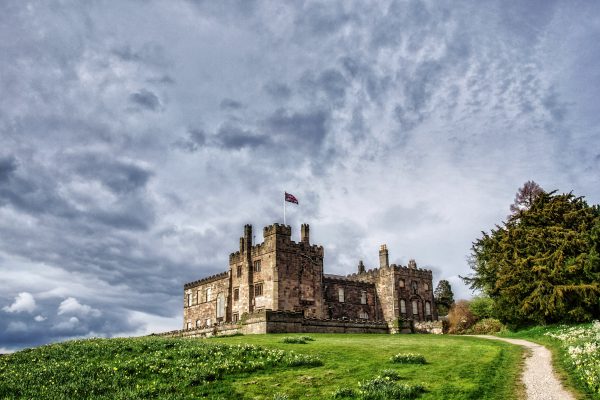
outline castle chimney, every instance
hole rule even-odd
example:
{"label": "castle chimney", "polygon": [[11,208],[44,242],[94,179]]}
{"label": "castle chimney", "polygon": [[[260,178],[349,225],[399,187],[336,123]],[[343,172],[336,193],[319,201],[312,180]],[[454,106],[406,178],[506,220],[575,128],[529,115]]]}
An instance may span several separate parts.
{"label": "castle chimney", "polygon": [[408,267],[412,269],[417,269],[417,265],[415,260],[414,259],[410,259],[408,263]]}
{"label": "castle chimney", "polygon": [[389,259],[387,247],[384,243],[383,245],[380,246],[379,254],[380,268],[387,267],[389,267]]}
{"label": "castle chimney", "polygon": [[360,260],[358,266],[358,273],[360,274],[365,273],[365,267],[362,260]]}
{"label": "castle chimney", "polygon": [[302,224],[301,227],[301,242],[304,243],[308,245],[309,243],[309,225],[307,224]]}
{"label": "castle chimney", "polygon": [[252,225],[248,224],[247,223],[244,227],[244,243],[245,251],[250,254],[250,250],[252,246]]}

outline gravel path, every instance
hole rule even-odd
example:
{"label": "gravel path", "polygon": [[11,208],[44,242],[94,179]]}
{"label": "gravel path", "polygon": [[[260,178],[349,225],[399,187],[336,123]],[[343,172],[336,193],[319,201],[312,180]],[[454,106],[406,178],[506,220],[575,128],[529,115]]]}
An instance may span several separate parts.
{"label": "gravel path", "polygon": [[525,386],[528,400],[575,400],[574,396],[565,390],[561,383],[557,378],[552,367],[552,356],[550,351],[543,346],[526,340],[501,338],[487,335],[476,335],[476,337],[503,341],[522,346],[530,350],[531,354],[526,359],[522,379]]}

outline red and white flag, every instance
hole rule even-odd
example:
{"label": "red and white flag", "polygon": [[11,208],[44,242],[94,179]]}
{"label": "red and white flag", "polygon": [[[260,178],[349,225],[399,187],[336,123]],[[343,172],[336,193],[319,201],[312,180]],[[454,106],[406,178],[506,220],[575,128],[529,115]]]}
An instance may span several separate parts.
{"label": "red and white flag", "polygon": [[285,192],[285,201],[287,202],[296,203],[294,204],[299,204],[299,203],[296,197],[293,195],[289,193]]}

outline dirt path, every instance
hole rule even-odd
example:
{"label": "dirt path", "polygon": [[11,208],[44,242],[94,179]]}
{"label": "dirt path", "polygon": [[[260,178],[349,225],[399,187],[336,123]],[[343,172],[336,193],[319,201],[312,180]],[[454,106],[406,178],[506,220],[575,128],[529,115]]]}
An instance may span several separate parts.
{"label": "dirt path", "polygon": [[530,350],[531,354],[526,358],[524,369],[522,376],[522,380],[526,388],[527,400],[575,400],[574,396],[565,390],[561,383],[557,378],[552,367],[552,356],[550,351],[543,346],[529,341],[518,339],[509,339],[486,335],[475,335],[478,337],[495,340],[499,340],[522,346]]}

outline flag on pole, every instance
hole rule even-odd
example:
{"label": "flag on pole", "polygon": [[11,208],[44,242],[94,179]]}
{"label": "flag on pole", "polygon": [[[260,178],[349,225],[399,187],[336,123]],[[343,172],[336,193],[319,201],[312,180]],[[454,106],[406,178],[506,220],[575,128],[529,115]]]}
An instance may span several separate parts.
{"label": "flag on pole", "polygon": [[299,204],[299,203],[296,197],[293,195],[289,193],[285,192],[285,201],[287,202],[296,203],[294,204]]}

